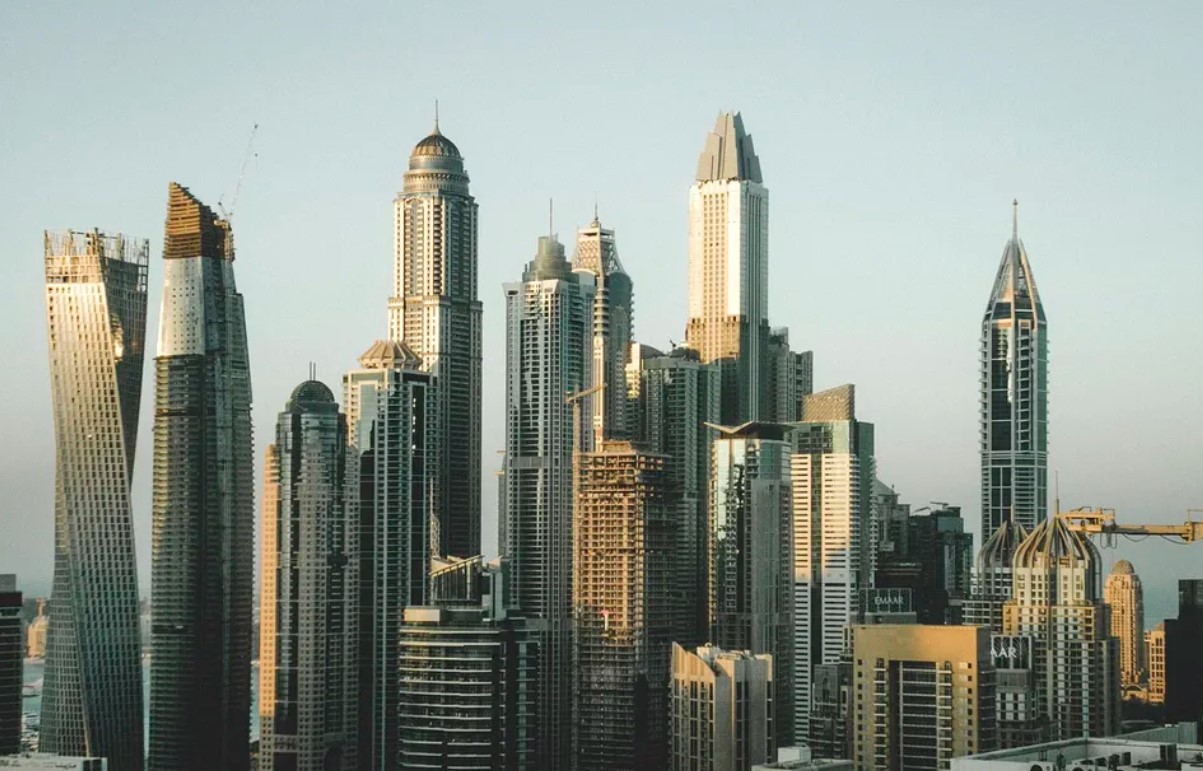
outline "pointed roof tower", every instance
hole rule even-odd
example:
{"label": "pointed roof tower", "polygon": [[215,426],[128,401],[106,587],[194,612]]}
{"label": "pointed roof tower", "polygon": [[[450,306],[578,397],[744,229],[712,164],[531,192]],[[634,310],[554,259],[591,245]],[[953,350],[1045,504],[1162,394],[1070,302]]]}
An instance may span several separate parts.
{"label": "pointed roof tower", "polygon": [[1017,217],[1018,201],[1013,199],[1013,228],[1012,237],[1005,246],[986,312],[987,317],[998,317],[1011,315],[1012,310],[1019,312],[1033,312],[1040,323],[1045,321],[1044,312],[1026,250],[1018,235]]}

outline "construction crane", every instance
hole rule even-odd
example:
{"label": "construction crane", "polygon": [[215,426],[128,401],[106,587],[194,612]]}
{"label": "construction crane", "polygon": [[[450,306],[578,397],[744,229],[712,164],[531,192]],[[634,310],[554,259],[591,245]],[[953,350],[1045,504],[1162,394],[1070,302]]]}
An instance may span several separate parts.
{"label": "construction crane", "polygon": [[580,404],[582,400],[597,393],[604,391],[605,385],[604,381],[594,386],[574,393],[569,393],[565,398],[565,403],[573,406],[573,452],[574,462],[580,451]]}
{"label": "construction crane", "polygon": [[253,146],[259,123],[254,123],[250,134],[240,168],[238,177],[229,207],[224,206],[221,198],[217,205],[223,219],[229,223],[232,219],[249,162],[253,154]]}
{"label": "construction crane", "polygon": [[1193,520],[1193,515],[1203,510],[1195,509],[1188,510],[1186,521],[1180,525],[1138,525],[1122,524],[1116,521],[1115,509],[1081,507],[1067,512],[1057,512],[1056,516],[1064,522],[1071,530],[1089,535],[1103,535],[1107,537],[1107,545],[1113,545],[1115,535],[1136,536],[1158,536],[1169,539],[1179,539],[1186,544],[1203,540],[1203,520]]}

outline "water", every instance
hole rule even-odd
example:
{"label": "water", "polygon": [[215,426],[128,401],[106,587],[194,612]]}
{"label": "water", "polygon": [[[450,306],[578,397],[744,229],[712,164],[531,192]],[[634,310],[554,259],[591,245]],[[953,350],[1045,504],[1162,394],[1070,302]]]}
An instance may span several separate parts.
{"label": "water", "polygon": [[[27,685],[36,685],[37,689],[35,695],[23,698],[23,712],[32,726],[40,724],[42,700],[41,688],[45,666],[43,660],[25,659],[23,681]],[[258,713],[258,664],[253,662],[251,674],[251,715],[249,715],[251,741],[257,741],[259,737],[259,721],[252,718]],[[144,737],[148,738],[150,678],[149,674],[150,658],[145,656],[142,661],[142,673],[144,705]]]}

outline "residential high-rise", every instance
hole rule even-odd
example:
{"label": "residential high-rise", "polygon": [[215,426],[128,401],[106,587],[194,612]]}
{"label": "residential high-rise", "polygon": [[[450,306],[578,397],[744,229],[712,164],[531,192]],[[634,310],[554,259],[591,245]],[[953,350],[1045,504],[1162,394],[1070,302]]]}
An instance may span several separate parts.
{"label": "residential high-rise", "polygon": [[[152,644],[148,767],[153,771],[207,771],[216,768],[239,771],[248,767],[254,559],[253,465],[250,374],[242,296],[235,287],[233,235],[228,221],[218,217],[181,185],[170,184],[164,253],[164,279],[156,368],[152,513]],[[132,619],[136,645],[137,611],[135,602]]]}
{"label": "residential high-rise", "polygon": [[1160,705],[1165,703],[1167,682],[1166,659],[1166,639],[1165,622],[1160,622],[1154,629],[1144,632],[1144,645],[1146,657],[1147,687],[1147,700],[1149,704]]}
{"label": "residential high-rise", "polygon": [[594,278],[586,271],[573,272],[564,255],[564,247],[551,235],[539,238],[536,256],[526,267],[522,282],[506,284],[506,446],[499,544],[506,559],[512,600],[527,616],[544,621],[539,677],[542,706],[539,754],[539,767],[567,769],[570,763],[572,714],[571,646],[573,539],[573,442],[592,443],[592,432],[586,431],[586,416],[574,426],[574,409],[564,399],[590,386],[593,344]]}
{"label": "residential high-rise", "polygon": [[762,420],[786,423],[800,420],[801,399],[813,392],[813,351],[797,352],[791,350],[789,342],[789,330],[783,327],[771,330],[769,334],[765,353],[767,367],[762,399]]}
{"label": "residential high-rise", "polygon": [[397,768],[398,706],[397,637],[404,608],[427,602],[432,494],[430,460],[432,387],[430,374],[421,370],[418,356],[402,342],[376,341],[359,359],[360,368],[344,374],[343,383],[349,445],[347,477],[358,482],[359,555],[358,634],[358,764],[365,771],[392,771]]}
{"label": "residential high-rise", "polygon": [[428,605],[406,607],[399,637],[399,698],[400,710],[399,767],[403,769],[456,769],[462,771],[524,771],[535,767],[537,723],[539,705],[537,676],[538,640],[526,620],[511,609],[504,596],[503,559],[484,565],[478,557],[444,568],[455,580],[437,583],[445,588],[454,585],[457,591],[445,591]]}
{"label": "residential high-rise", "polygon": [[44,234],[46,296],[56,454],[54,577],[52,599],[53,623],[49,626],[39,742],[42,750],[67,755],[91,755],[107,757],[111,771],[141,770],[143,763],[143,698],[137,576],[130,496],[136,445],[144,358],[149,248],[147,241],[94,231]]}
{"label": "residential high-rise", "polygon": [[[850,655],[838,663],[816,665],[812,671],[807,745],[817,758],[851,758],[851,725],[853,700],[852,687],[852,667]],[[806,694],[798,694],[799,699],[806,698]]]}
{"label": "residential high-rise", "polygon": [[977,556],[975,565],[970,577],[970,593],[965,602],[964,624],[988,626],[992,633],[999,634],[1003,633],[1003,607],[1011,598],[1014,585],[1013,561],[1016,551],[1028,534],[1021,524],[1013,520],[1007,520],[987,538]]}
{"label": "residential high-rise", "polygon": [[794,738],[794,695],[805,692],[788,686],[795,681],[795,635],[792,566],[794,562],[790,446],[785,437],[787,427],[779,424],[749,423],[738,427],[721,427],[712,445],[707,536],[707,588],[710,642],[725,649],[772,655],[774,670],[774,727],[777,746],[791,746]]}
{"label": "residential high-rise", "polygon": [[277,421],[276,442],[267,449],[264,482],[259,674],[260,768],[275,771],[349,771],[356,769],[358,614],[359,581],[357,500],[359,479],[349,478],[347,424],[329,388],[314,379],[297,385]]}
{"label": "residential high-rise", "polygon": [[23,647],[21,623],[22,596],[16,587],[16,576],[11,574],[0,574],[0,756],[19,753],[21,746],[23,665]]}
{"label": "residential high-rise", "polygon": [[477,295],[477,204],[469,192],[469,181],[459,149],[439,131],[437,117],[432,133],[419,142],[411,153],[402,191],[395,200],[394,292],[389,301],[389,339],[407,344],[419,358],[423,369],[433,374],[433,423],[439,427],[432,446],[435,483],[431,539],[434,555],[470,557],[481,553],[481,329],[482,307]]}
{"label": "residential high-rise", "polygon": [[776,748],[773,727],[773,658],[767,654],[753,655],[745,651],[726,651],[713,646],[702,646],[691,652],[674,642],[672,646],[669,704],[670,756],[668,768],[672,771],[748,771],[752,764],[776,760]]}
{"label": "residential high-rise", "polygon": [[[793,452],[791,457],[793,557],[792,584],[794,611],[794,693],[810,694],[812,673],[815,665],[839,663],[845,647],[845,626],[858,621],[860,590],[872,587],[876,548],[872,532],[875,473],[874,426],[856,418],[854,385],[845,385],[802,398],[802,422],[792,425],[788,436]],[[797,742],[807,741],[809,728],[809,700],[799,699],[792,717]]]}
{"label": "residential high-rise", "polygon": [[1120,694],[1118,644],[1110,636],[1108,609],[1102,598],[1099,551],[1083,533],[1071,530],[1061,517],[1053,517],[1038,525],[1017,548],[1014,556],[1012,597],[1004,606],[1003,635],[1032,637],[1035,686],[1053,740],[1084,736],[1110,736],[1120,729]]}
{"label": "residential high-rise", "polygon": [[724,113],[719,116],[699,158],[696,179],[690,190],[689,285],[689,319],[686,331],[687,345],[699,352],[702,364],[717,363],[722,373],[721,422],[729,426],[764,418],[761,402],[767,376],[769,334],[768,311],[768,190],[763,184],[759,159],[739,113]]}
{"label": "residential high-rise", "polygon": [[603,228],[595,212],[593,221],[585,228],[578,231],[572,270],[589,272],[593,277],[596,288],[592,312],[592,385],[605,384],[605,391],[591,397],[594,433],[606,438],[627,439],[632,437],[637,427],[636,417],[625,386],[625,369],[633,334],[634,307],[632,282],[618,257],[613,230]]}
{"label": "residential high-rise", "polygon": [[1143,647],[1144,625],[1143,591],[1140,579],[1129,560],[1118,560],[1104,583],[1104,600],[1109,607],[1110,625],[1110,635],[1118,640],[1120,655],[1120,677],[1121,687],[1141,684],[1145,678]]}
{"label": "residential high-rise", "polygon": [[857,771],[891,771],[895,769],[948,769],[952,758],[996,749],[994,726],[994,672],[990,655],[989,631],[981,627],[906,625],[856,625],[851,630],[853,701],[853,758]]}
{"label": "residential high-rise", "polygon": [[701,364],[695,351],[681,346],[666,354],[643,347],[638,408],[641,417],[640,442],[650,450],[667,455],[666,469],[667,493],[676,526],[675,575],[672,584],[672,604],[676,617],[674,639],[684,647],[700,645],[707,637],[706,567],[707,537],[706,525],[711,443],[716,431],[706,425],[718,422],[719,390],[718,368]]}
{"label": "residential high-rise", "polygon": [[1007,521],[1015,520],[1028,532],[1047,518],[1048,376],[1048,325],[1025,248],[1017,233],[1017,201],[1014,205],[1012,238],[1006,245],[982,323],[980,366],[981,531],[983,542]]}
{"label": "residential high-rise", "polygon": [[992,633],[990,637],[991,656],[995,672],[995,717],[999,749],[1027,746],[1049,741],[1049,726],[1042,692],[1036,687],[1039,680],[1034,657],[1034,637],[1022,635],[1005,635]]}
{"label": "residential high-rise", "polygon": [[940,508],[933,508],[925,514],[915,513],[909,519],[908,549],[924,565],[924,581],[919,593],[918,621],[922,624],[960,624],[963,620],[964,603],[970,587],[970,576],[974,558],[972,533],[965,531],[959,507],[945,504]]}
{"label": "residential high-rise", "polygon": [[605,441],[593,452],[579,454],[576,459],[575,523],[572,577],[575,626],[573,673],[574,677],[573,770],[663,769],[667,760],[667,729],[670,644],[673,627],[670,587],[673,576],[673,524],[665,496],[665,456],[640,450],[629,442]]}
{"label": "residential high-rise", "polygon": [[1165,719],[1172,722],[1185,721],[1198,722],[1203,716],[1203,659],[1199,656],[1198,643],[1203,637],[1203,579],[1182,579],[1178,582],[1179,610],[1177,618],[1164,620]]}

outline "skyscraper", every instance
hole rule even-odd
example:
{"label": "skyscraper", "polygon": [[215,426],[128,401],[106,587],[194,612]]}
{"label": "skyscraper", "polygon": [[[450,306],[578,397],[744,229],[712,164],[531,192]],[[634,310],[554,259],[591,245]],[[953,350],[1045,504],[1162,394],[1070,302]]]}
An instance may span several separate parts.
{"label": "skyscraper", "polygon": [[[399,638],[400,769],[455,769],[459,771],[524,771],[535,767],[537,723],[539,705],[537,677],[538,638],[522,615],[514,611],[504,596],[504,559],[485,564],[477,557],[442,569],[453,575],[463,592],[443,592],[428,605],[406,607]],[[442,586],[449,575],[431,579]]]}
{"label": "skyscraper", "polygon": [[52,398],[56,445],[55,519],[55,559],[52,601],[53,620],[48,633],[40,740],[42,750],[68,755],[106,756],[113,771],[143,768],[143,700],[137,575],[129,493],[135,456],[144,355],[149,247],[146,241],[93,231],[89,233],[44,234],[45,270]]}
{"label": "skyscraper", "polygon": [[604,438],[630,439],[635,431],[635,405],[630,404],[625,383],[625,367],[632,339],[634,311],[632,282],[618,257],[613,230],[603,228],[595,212],[594,220],[578,233],[572,268],[592,274],[596,287],[593,303],[592,373],[593,385],[605,383],[605,390],[592,397],[594,433],[600,432]]}
{"label": "skyscraper", "polygon": [[199,771],[217,768],[239,771],[249,764],[250,675],[254,560],[253,472],[250,375],[242,297],[235,286],[233,237],[229,222],[220,218],[181,185],[170,184],[164,253],[164,289],[161,309],[156,374],[152,511],[152,640],[149,768],[153,771]]}
{"label": "skyscraper", "polygon": [[573,770],[586,771],[663,768],[667,760],[667,729],[670,644],[673,624],[669,590],[673,575],[673,523],[665,498],[665,456],[645,452],[628,442],[604,441],[594,452],[578,454],[572,577],[575,626],[573,673],[576,679],[574,694]]}
{"label": "skyscraper", "polygon": [[[812,670],[817,664],[837,664],[845,647],[844,627],[858,620],[860,591],[873,586],[875,547],[872,535],[872,516],[875,475],[874,425],[856,419],[855,390],[851,384],[803,397],[801,422],[793,425],[788,435],[793,451],[791,461],[793,536],[792,589],[794,605],[794,693],[810,694]],[[792,717],[799,742],[803,741],[809,728],[809,701],[800,698]]]}
{"label": "skyscraper", "polygon": [[1149,704],[1160,705],[1165,703],[1167,683],[1166,678],[1166,638],[1165,623],[1161,622],[1144,634],[1144,642],[1146,657],[1145,664],[1148,677],[1147,684],[1147,700]]}
{"label": "skyscraper", "polygon": [[1004,605],[1003,635],[1031,637],[1036,690],[1053,740],[1085,736],[1110,736],[1119,730],[1120,691],[1118,645],[1111,637],[1107,606],[1102,599],[1099,551],[1083,533],[1071,530],[1062,519],[1056,516],[1039,524],[1015,550],[1012,599]]}
{"label": "skyscraper", "polygon": [[522,282],[506,284],[506,447],[500,546],[506,561],[513,603],[529,616],[545,621],[539,673],[542,705],[539,757],[540,767],[567,768],[570,762],[571,734],[571,649],[573,534],[573,449],[576,436],[588,443],[593,435],[574,423],[574,409],[564,398],[590,386],[593,338],[594,278],[586,271],[573,272],[564,256],[564,247],[551,235],[539,238],[536,256],[525,268]]}
{"label": "skyscraper", "polygon": [[1203,579],[1180,579],[1178,583],[1179,609],[1177,618],[1164,620],[1163,660],[1161,666],[1163,671],[1165,716],[1168,721],[1199,721],[1203,710],[1203,662],[1198,653],[1198,641],[1203,638]]}
{"label": "skyscraper", "polygon": [[763,389],[762,420],[786,423],[799,421],[802,398],[813,393],[813,351],[795,352],[790,348],[788,327],[774,329],[769,333],[766,351],[766,375]]}
{"label": "skyscraper", "polygon": [[981,627],[906,625],[855,625],[851,631],[853,666],[853,758],[857,771],[891,771],[895,769],[948,769],[952,758],[996,749],[994,730],[994,699],[995,675],[990,655],[989,631]]}
{"label": "skyscraper", "polygon": [[259,672],[260,768],[275,771],[350,771],[356,769],[358,610],[359,575],[357,505],[358,479],[348,479],[347,423],[329,388],[314,379],[297,386],[278,419],[275,444],[268,446],[264,482],[262,576]]}
{"label": "skyscraper", "polygon": [[1014,205],[1012,239],[1006,244],[982,324],[980,363],[981,530],[983,542],[1006,521],[1013,519],[1029,531],[1047,518],[1048,327],[1027,252],[1017,233],[1017,201]]}
{"label": "skyscraper", "polygon": [[721,370],[722,389],[721,422],[730,426],[763,418],[761,402],[767,376],[768,316],[768,190],[763,184],[759,159],[739,113],[724,113],[719,116],[699,158],[696,179],[690,190],[689,282],[689,319],[686,331],[687,345],[699,352],[702,363],[716,362]]}
{"label": "skyscraper", "polygon": [[0,756],[19,753],[21,746],[23,665],[23,647],[21,623],[22,595],[16,588],[16,576],[11,574],[0,574]]}
{"label": "skyscraper", "polygon": [[994,634],[1001,634],[1003,629],[1003,607],[1011,598],[1014,585],[1013,561],[1016,551],[1028,534],[1021,524],[1008,519],[988,537],[979,552],[970,577],[970,592],[965,604],[964,620],[966,624],[987,626]]}
{"label": "skyscraper", "polygon": [[403,343],[377,340],[359,359],[360,368],[344,374],[344,399],[349,437],[348,478],[358,480],[359,554],[358,638],[359,690],[358,764],[365,771],[391,771],[398,766],[398,635],[405,607],[425,604],[428,594],[432,484],[430,465],[432,387],[430,374],[421,370],[417,355]]}
{"label": "skyscraper", "polygon": [[790,445],[785,440],[786,426],[775,424],[749,423],[741,426],[721,428],[712,446],[708,518],[707,523],[709,640],[727,650],[746,650],[754,654],[770,654],[773,658],[775,688],[773,720],[777,746],[791,746],[794,733],[794,695],[808,692],[789,687],[794,682],[795,640],[792,570],[794,551],[791,491]]}
{"label": "skyscraper", "polygon": [[714,771],[746,771],[754,764],[776,760],[776,747],[772,723],[773,674],[772,657],[767,654],[753,655],[743,651],[726,651],[713,646],[701,646],[691,652],[674,642],[672,646],[670,693],[669,697],[670,761],[668,768],[672,771],[694,771],[699,768]]}
{"label": "skyscraper", "polygon": [[417,144],[411,154],[402,191],[395,200],[394,292],[389,301],[389,339],[406,344],[419,356],[423,369],[434,375],[433,423],[440,428],[433,446],[436,485],[431,538],[434,555],[470,557],[481,552],[481,329],[482,307],[477,295],[477,205],[469,192],[469,180],[459,148],[440,133],[437,118],[432,133]]}
{"label": "skyscraper", "polygon": [[1144,621],[1143,591],[1139,576],[1135,574],[1132,564],[1126,560],[1118,560],[1104,583],[1104,600],[1109,608],[1110,624],[1110,635],[1118,640],[1120,660],[1120,677],[1121,687],[1143,683],[1145,674],[1143,649]]}
{"label": "skyscraper", "polygon": [[674,566],[677,571],[672,583],[672,601],[676,620],[673,640],[685,646],[701,644],[707,636],[706,567],[707,537],[706,525],[710,461],[710,444],[716,432],[706,425],[718,422],[719,398],[718,370],[715,366],[701,364],[695,351],[680,346],[666,355],[644,347],[641,358],[641,378],[638,407],[641,416],[640,442],[649,450],[667,455],[666,468],[667,495],[676,525]]}

